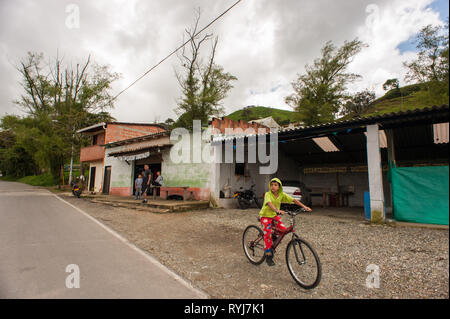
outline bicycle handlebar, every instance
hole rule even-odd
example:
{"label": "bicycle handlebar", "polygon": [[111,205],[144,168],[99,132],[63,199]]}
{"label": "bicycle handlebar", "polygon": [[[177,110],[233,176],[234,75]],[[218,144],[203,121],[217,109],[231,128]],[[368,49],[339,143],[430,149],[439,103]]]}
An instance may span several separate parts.
{"label": "bicycle handlebar", "polygon": [[286,211],[287,214],[293,217],[302,212],[306,212],[308,211],[304,208],[301,208],[301,209],[294,211]]}

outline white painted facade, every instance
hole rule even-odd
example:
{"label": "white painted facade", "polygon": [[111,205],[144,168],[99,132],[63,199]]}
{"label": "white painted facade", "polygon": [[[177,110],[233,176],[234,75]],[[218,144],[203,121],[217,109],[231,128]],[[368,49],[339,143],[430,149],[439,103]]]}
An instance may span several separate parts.
{"label": "white painted facade", "polygon": [[91,177],[92,179],[91,172],[91,168],[95,166],[95,173],[94,188],[94,192],[98,193],[102,191],[103,175],[104,167],[103,165],[103,161],[97,161],[95,162],[90,162],[89,169],[89,180],[87,185],[89,186],[91,183]]}

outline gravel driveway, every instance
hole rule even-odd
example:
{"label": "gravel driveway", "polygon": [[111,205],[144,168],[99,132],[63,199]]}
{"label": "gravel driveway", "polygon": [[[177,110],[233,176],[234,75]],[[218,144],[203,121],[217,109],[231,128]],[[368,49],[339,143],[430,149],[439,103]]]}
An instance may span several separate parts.
{"label": "gravel driveway", "polygon": [[[320,285],[315,290],[305,291],[294,282],[287,269],[284,254],[287,238],[278,248],[275,258],[276,266],[271,268],[264,263],[257,267],[248,262],[242,250],[242,232],[248,224],[258,224],[256,218],[259,210],[214,209],[168,214],[158,214],[123,208],[117,208],[91,202],[87,200],[64,196],[63,198],[82,209],[158,259],[162,263],[206,292],[213,298],[449,298],[449,230],[442,230],[367,224],[363,219],[343,217],[321,212],[319,207],[317,213],[297,216],[297,233],[312,244],[320,256],[323,274]],[[380,288],[366,288],[366,279],[369,275],[365,268],[371,264],[379,266]],[[284,217],[285,224],[289,224],[288,219]]]}

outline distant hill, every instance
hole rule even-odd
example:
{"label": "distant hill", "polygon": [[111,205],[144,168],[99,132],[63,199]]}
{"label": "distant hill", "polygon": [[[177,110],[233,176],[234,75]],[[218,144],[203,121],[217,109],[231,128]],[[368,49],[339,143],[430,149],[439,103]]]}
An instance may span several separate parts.
{"label": "distant hill", "polygon": [[[448,104],[448,101],[438,102],[429,101],[426,97],[425,91],[427,83],[422,84],[414,84],[402,87],[399,89],[393,89],[389,91],[383,96],[375,100],[367,113],[362,117],[367,117],[389,113],[393,113],[403,111],[419,109],[436,105]],[[267,117],[272,116],[277,123],[281,125],[287,125],[291,123],[298,123],[295,112],[273,108],[260,106],[249,106],[225,116],[234,120],[239,120],[241,119],[246,121],[255,120]],[[349,116],[340,117],[339,120],[347,120],[352,118]]]}
{"label": "distant hill", "polygon": [[365,116],[381,115],[388,113],[419,109],[427,107],[431,107],[435,105],[448,104],[448,100],[442,103],[430,101],[426,98],[424,96],[426,89],[426,83],[422,84],[415,84],[402,87],[399,89],[394,89],[389,91],[383,96],[374,101],[372,108]]}
{"label": "distant hill", "polygon": [[274,108],[259,106],[249,106],[242,109],[234,112],[226,116],[224,116],[233,120],[239,120],[241,119],[245,121],[255,120],[271,116],[278,124],[282,125],[286,125],[295,121],[294,118],[294,112],[292,111],[282,110]]}

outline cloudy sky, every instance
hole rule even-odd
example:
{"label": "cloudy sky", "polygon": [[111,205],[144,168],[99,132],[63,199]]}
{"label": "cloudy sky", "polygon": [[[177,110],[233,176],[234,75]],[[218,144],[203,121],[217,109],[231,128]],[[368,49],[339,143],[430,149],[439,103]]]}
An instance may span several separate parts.
{"label": "cloudy sky", "polygon": [[[368,88],[381,95],[383,82],[389,78],[399,78],[402,86],[405,72],[402,62],[415,58],[414,37],[424,25],[441,25],[448,17],[448,0],[243,0],[208,30],[220,38],[215,62],[239,79],[223,104],[227,114],[248,105],[261,105],[290,110],[283,98],[292,93],[291,82],[304,71],[304,67],[320,55],[320,50],[329,39],[338,47],[346,40],[352,40],[357,37],[369,45],[352,62],[348,70],[364,77],[349,87],[352,92]],[[237,0],[114,0],[71,0],[67,1],[47,0],[0,0],[0,117],[6,114],[22,114],[12,102],[21,95],[20,77],[15,67],[28,51],[44,53],[46,58],[54,58],[57,53],[68,63],[82,62],[89,55],[98,64],[107,65],[122,76],[114,85],[111,94],[117,94],[182,43],[184,29],[192,25],[195,9],[200,7],[202,12],[200,26],[204,26]],[[174,73],[181,63],[175,55],[119,96],[111,113],[118,121],[137,122],[165,121],[168,117],[176,119],[175,108],[180,89]],[[205,57],[209,53],[205,46]]]}

